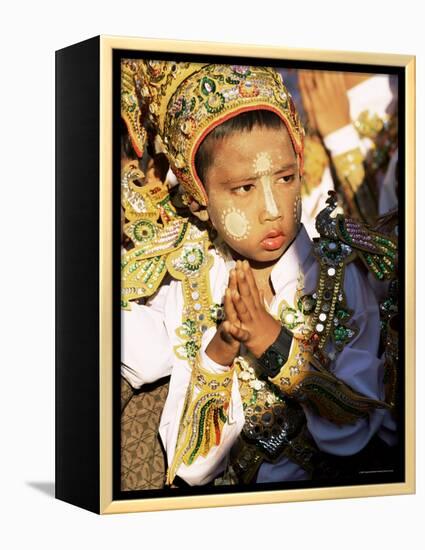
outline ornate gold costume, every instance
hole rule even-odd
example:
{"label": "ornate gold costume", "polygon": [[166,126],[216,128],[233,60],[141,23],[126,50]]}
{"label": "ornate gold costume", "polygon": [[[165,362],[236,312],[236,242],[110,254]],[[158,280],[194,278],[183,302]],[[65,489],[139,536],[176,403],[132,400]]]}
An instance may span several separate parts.
{"label": "ornate gold costume", "polygon": [[[305,467],[308,461],[302,451],[312,447],[304,436],[305,421],[299,402],[303,402],[334,423],[352,423],[376,407],[386,407],[384,403],[360,396],[329,371],[325,348],[330,339],[339,350],[357,334],[345,304],[343,285],[345,265],[358,255],[377,278],[390,278],[394,270],[396,246],[394,241],[341,216],[330,217],[336,206],[333,196],[317,221],[321,238],[315,243],[315,253],[321,267],[316,293],[311,296],[296,295],[297,311],[282,303],[280,321],[295,334],[289,359],[273,379],[263,380],[258,376],[254,356],[236,358],[230,371],[223,374],[212,374],[202,368],[199,356],[202,336],[208,328],[221,321],[221,304],[213,304],[209,284],[209,271],[213,260],[207,251],[212,246],[208,233],[178,214],[172,204],[166,184],[136,185],[135,180],[144,178],[135,163],[125,166],[122,176],[122,204],[127,221],[123,230],[134,246],[122,255],[122,306],[130,309],[131,301],[153,296],[167,273],[182,283],[184,302],[182,322],[177,334],[183,343],[174,349],[175,354],[187,361],[192,373],[181,418],[174,460],[169,466],[167,483],[172,483],[180,464],[190,465],[200,456],[206,456],[211,448],[219,443],[230,401],[234,368],[237,373],[246,421],[242,436],[256,448],[252,464],[258,466],[262,459],[275,460],[285,453]],[[292,100],[275,71],[266,68],[162,62],[132,61],[123,62],[123,116],[138,154],[142,153],[145,137],[140,117],[143,112],[149,113],[145,122],[157,131],[155,142],[158,151],[164,152],[185,192],[201,204],[207,204],[206,193],[195,171],[194,162],[197,148],[208,132],[228,118],[251,109],[267,109],[277,113],[286,125],[296,152],[302,165],[303,133]],[[256,471],[251,466],[249,475],[240,476],[247,481]],[[134,97],[138,98],[137,105],[131,110]]]}

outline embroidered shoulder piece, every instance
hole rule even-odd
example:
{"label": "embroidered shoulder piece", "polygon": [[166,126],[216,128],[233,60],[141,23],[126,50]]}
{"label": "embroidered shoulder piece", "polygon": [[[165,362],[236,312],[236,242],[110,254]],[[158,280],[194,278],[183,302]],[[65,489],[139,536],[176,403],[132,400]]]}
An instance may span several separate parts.
{"label": "embroidered shoulder piece", "polygon": [[329,197],[326,202],[328,206],[320,212],[316,219],[316,228],[320,235],[319,241],[323,241],[325,245],[331,242],[333,247],[344,248],[345,263],[359,257],[370,272],[379,280],[388,280],[394,278],[397,266],[397,243],[394,237],[376,231],[372,228],[353,219],[343,216],[338,210],[336,195],[334,191],[328,191]]}
{"label": "embroidered shoulder piece", "polygon": [[167,271],[167,257],[180,248],[189,237],[190,223],[185,219],[178,216],[171,202],[166,184],[152,183],[140,186],[136,185],[136,181],[143,180],[144,176],[135,163],[129,162],[124,169],[122,176],[122,202],[125,218],[130,221],[124,226],[124,233],[135,247],[123,252],[121,260],[121,290],[122,300],[121,304],[124,309],[130,309],[131,301],[153,295],[158,289]]}
{"label": "embroidered shoulder piece", "polygon": [[145,242],[139,246],[123,254],[121,261],[121,278],[122,308],[130,309],[129,301],[150,296],[157,290],[167,272],[166,263],[167,256],[181,246],[185,238],[188,228],[188,223],[178,219],[163,227],[153,222],[146,220],[140,220],[134,224],[134,231],[141,233],[140,240]]}

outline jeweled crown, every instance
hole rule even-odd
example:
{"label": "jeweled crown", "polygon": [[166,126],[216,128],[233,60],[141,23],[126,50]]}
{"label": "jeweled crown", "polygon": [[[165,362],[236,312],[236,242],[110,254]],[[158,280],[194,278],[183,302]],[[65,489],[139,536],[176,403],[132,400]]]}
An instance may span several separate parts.
{"label": "jeweled crown", "polygon": [[[138,108],[145,113],[156,133],[156,145],[158,150],[166,154],[174,173],[187,194],[201,204],[206,205],[208,200],[204,187],[196,172],[195,165],[196,152],[206,135],[223,122],[244,112],[262,109],[274,112],[282,119],[286,126],[302,168],[303,141],[304,133],[292,99],[282,81],[280,74],[272,68],[264,67],[217,64],[203,64],[163,61],[126,60],[123,63],[123,73],[128,83],[128,75],[132,73],[141,103],[137,107],[131,98],[135,99],[128,90],[123,90],[125,102],[122,97],[123,117],[126,121],[131,135],[133,130],[137,136],[137,125],[133,122],[133,127],[127,122],[135,119],[134,113]],[[137,143],[137,139],[133,138],[133,143]]]}

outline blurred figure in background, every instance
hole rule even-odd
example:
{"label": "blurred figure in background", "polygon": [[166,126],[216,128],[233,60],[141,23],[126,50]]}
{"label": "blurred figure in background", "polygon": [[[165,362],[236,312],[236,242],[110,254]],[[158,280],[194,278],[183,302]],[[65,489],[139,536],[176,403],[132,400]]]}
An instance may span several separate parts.
{"label": "blurred figure in background", "polygon": [[303,222],[312,237],[317,236],[315,228],[315,218],[325,205],[329,190],[336,190],[345,214],[373,225],[379,215],[397,207],[397,93],[389,75],[374,75],[368,74],[299,70],[298,75],[299,96],[302,101],[307,130],[305,149],[305,169],[303,201]]}

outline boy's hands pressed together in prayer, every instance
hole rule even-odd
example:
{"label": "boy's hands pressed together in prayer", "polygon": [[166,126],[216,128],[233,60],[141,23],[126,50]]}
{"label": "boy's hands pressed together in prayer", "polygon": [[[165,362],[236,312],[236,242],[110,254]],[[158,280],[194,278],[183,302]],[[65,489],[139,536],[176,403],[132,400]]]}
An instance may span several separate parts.
{"label": "boy's hands pressed together in prayer", "polygon": [[239,353],[241,342],[256,358],[260,357],[277,338],[281,329],[281,324],[266,311],[262,294],[258,289],[251,269],[247,261],[237,261],[235,269],[230,270],[229,285],[226,290],[224,300],[225,320],[218,328],[217,332],[205,350],[207,355],[216,362],[223,365],[231,365]]}
{"label": "boy's hands pressed together in prayer", "polygon": [[251,268],[247,260],[236,262],[236,268],[233,275],[231,274],[230,284],[233,306],[240,324],[240,330],[244,331],[245,335],[243,342],[246,348],[257,358],[261,356],[276,340],[281,330],[281,324],[265,309],[263,293],[259,291]]}
{"label": "boy's hands pressed together in prayer", "polygon": [[236,289],[236,282],[235,273],[231,272],[230,276],[229,287],[225,290],[224,303],[225,320],[219,326],[216,333],[206,348],[206,352],[209,357],[217,363],[223,365],[231,365],[240,352],[240,344],[249,338],[248,332],[242,328],[232,300],[232,291]]}

